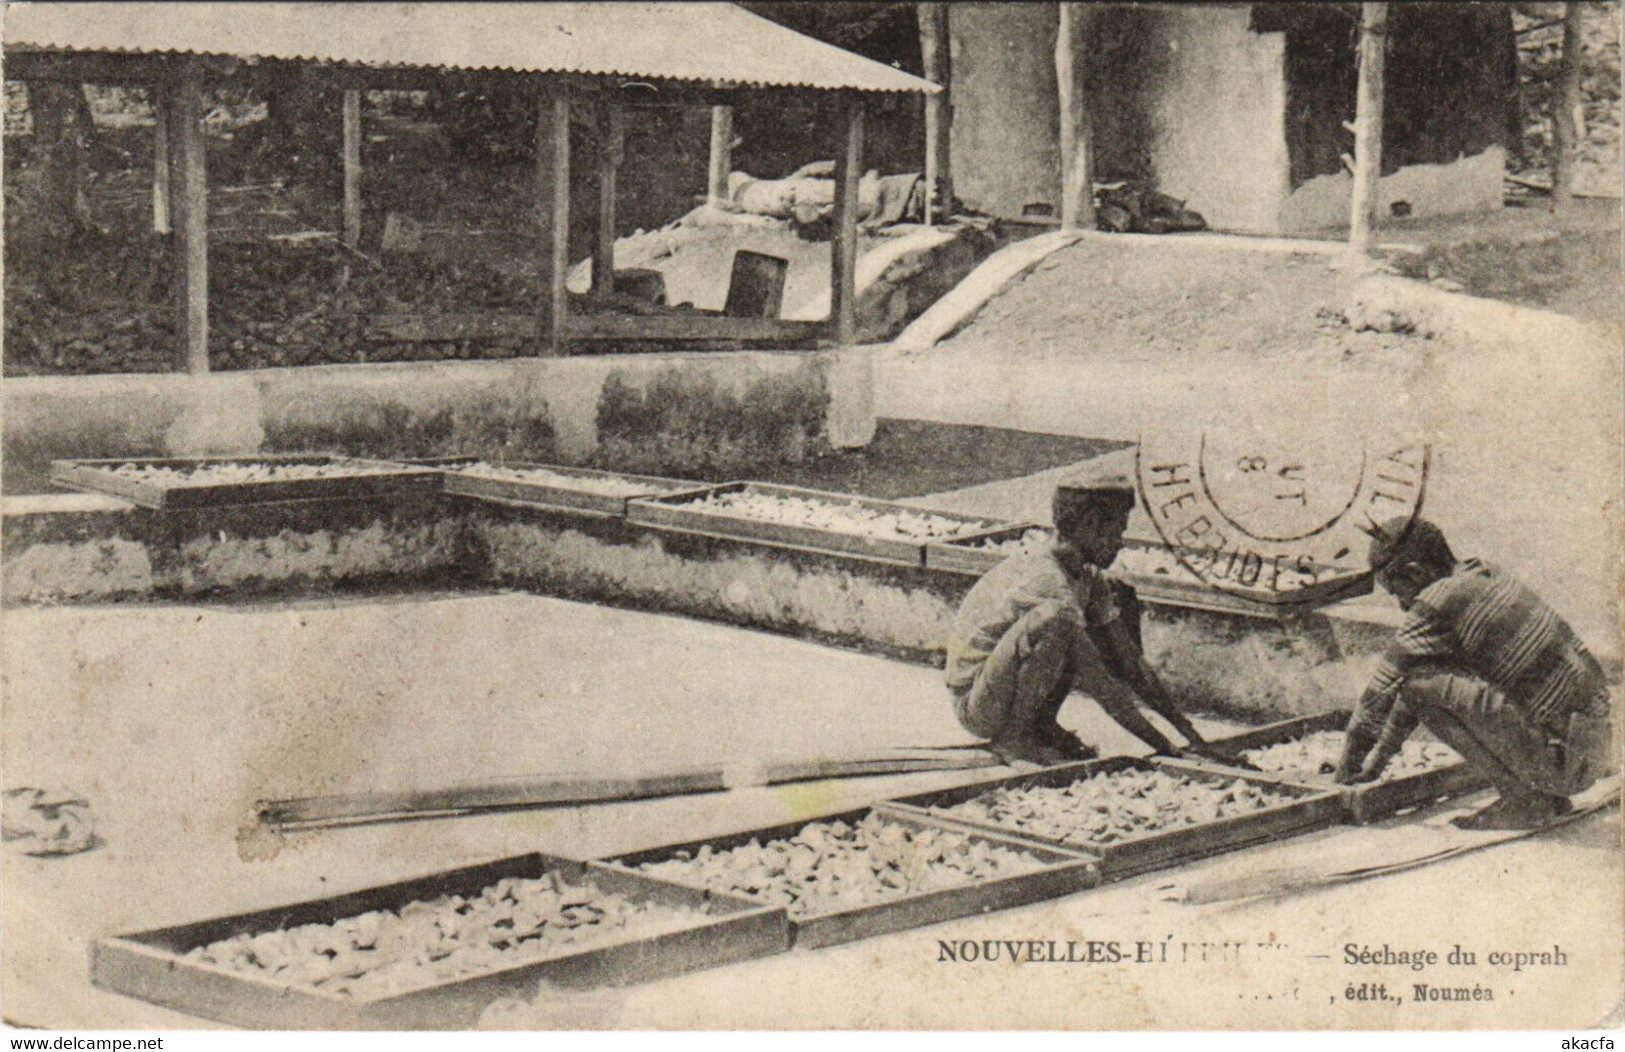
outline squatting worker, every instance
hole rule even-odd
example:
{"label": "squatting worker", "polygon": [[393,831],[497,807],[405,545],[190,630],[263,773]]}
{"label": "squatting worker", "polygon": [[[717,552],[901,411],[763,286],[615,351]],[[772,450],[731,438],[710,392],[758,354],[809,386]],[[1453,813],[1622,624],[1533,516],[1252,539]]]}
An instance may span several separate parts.
{"label": "squatting worker", "polygon": [[1603,774],[1608,761],[1610,703],[1603,671],[1568,624],[1528,588],[1495,565],[1472,558],[1459,562],[1439,528],[1424,520],[1386,523],[1372,544],[1370,561],[1379,582],[1409,615],[1353,712],[1337,777],[1342,784],[1375,780],[1419,722],[1491,779],[1499,790],[1498,800],[1456,824],[1475,829],[1528,829],[1572,810],[1570,796],[1589,787]]}
{"label": "squatting worker", "polygon": [[1003,759],[1049,765],[1096,756],[1096,751],[1056,724],[1056,716],[1072,689],[1092,696],[1115,721],[1158,753],[1174,753],[1174,746],[1136,708],[1140,701],[1162,715],[1193,746],[1204,745],[1202,738],[1173,703],[1139,651],[1137,603],[1132,590],[1104,573],[1119,553],[1134,501],[1133,482],[1119,471],[1100,471],[1061,482],[1053,498],[1055,539],[1047,551],[1008,557],[982,577],[963,600],[948,642],[946,677],[958,720],[971,733],[990,740],[989,748]]}

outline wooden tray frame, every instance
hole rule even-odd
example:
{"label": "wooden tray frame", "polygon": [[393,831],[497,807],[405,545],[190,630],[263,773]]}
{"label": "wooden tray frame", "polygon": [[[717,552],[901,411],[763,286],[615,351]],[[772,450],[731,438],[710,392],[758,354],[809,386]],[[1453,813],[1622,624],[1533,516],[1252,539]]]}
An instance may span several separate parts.
{"label": "wooden tray frame", "polygon": [[[1251,775],[1177,761],[1134,757],[1114,757],[1058,766],[1027,774],[985,781],[886,801],[879,808],[892,813],[909,814],[953,828],[993,833],[1009,841],[1098,857],[1103,880],[1116,880],[1255,844],[1330,826],[1339,820],[1342,804],[1338,793]],[[1127,770],[1160,770],[1211,781],[1238,779],[1297,797],[1290,802],[1236,818],[1158,832],[1103,845],[1063,843],[1005,826],[960,818],[943,810],[999,788],[1062,787],[1082,779]]]}
{"label": "wooden tray frame", "polygon": [[[439,494],[442,484],[442,473],[425,467],[393,462],[320,454],[153,458],[125,458],[94,460],[56,460],[51,463],[50,482],[71,490],[114,495],[150,509],[170,510],[309,500],[338,500]],[[215,464],[338,464],[391,469],[388,473],[222,484],[168,486],[114,476],[111,469],[126,464],[185,469]]]}
{"label": "wooden tray frame", "polygon": [[850,503],[879,510],[933,515],[968,523],[980,530],[994,529],[1005,524],[989,518],[915,507],[853,495],[765,483],[737,481],[682,493],[629,501],[626,514],[630,522],[685,532],[765,543],[776,546],[866,558],[918,567],[925,565],[924,542],[870,537],[808,527],[794,527],[715,512],[688,509],[681,505],[702,496],[733,492],[753,492],[771,496],[798,497],[828,503]]}
{"label": "wooden tray frame", "polygon": [[[785,911],[609,867],[537,853],[513,857],[323,899],[98,940],[91,947],[91,978],[96,986],[218,1022],[259,1029],[468,1029],[490,1003],[504,996],[534,1000],[540,980],[577,988],[631,984],[778,953],[789,948]],[[420,987],[386,997],[356,998],[301,989],[182,958],[189,948],[234,935],[333,920],[447,894],[473,894],[507,876],[535,878],[553,870],[573,881],[589,879],[603,888],[649,901],[714,909],[717,916],[691,926],[646,937],[631,935],[585,949]]]}
{"label": "wooden tray frame", "polygon": [[814,822],[856,822],[876,811],[886,820],[919,829],[949,830],[1002,847],[1029,852],[1049,865],[1041,871],[911,895],[866,906],[788,919],[792,945],[801,950],[820,948],[1066,896],[1098,885],[1101,873],[1094,856],[1049,845],[1022,842],[988,830],[959,828],[918,815],[866,807],[764,828],[646,849],[606,859],[604,863],[630,873],[642,873],[635,867],[646,862],[666,860],[681,851],[694,852],[704,846],[726,850],[756,839],[763,842],[790,837]]}
{"label": "wooden tray frame", "polygon": [[[1337,576],[1291,592],[1275,593],[1260,591],[1256,597],[1221,590],[1193,578],[1175,558],[1182,576],[1113,571],[1113,576],[1132,586],[1141,600],[1161,605],[1235,614],[1276,621],[1286,621],[1321,607],[1371,593],[1374,586],[1371,574]],[[1137,539],[1128,539],[1124,549],[1151,550],[1168,546]]]}
{"label": "wooden tray frame", "polygon": [[499,466],[522,470],[538,469],[573,478],[622,480],[647,485],[647,491],[626,497],[617,497],[571,489],[539,482],[471,476],[458,471],[455,465],[469,465],[486,459],[477,455],[416,460],[412,463],[439,468],[444,476],[444,492],[450,495],[499,501],[506,504],[585,512],[607,517],[625,518],[630,500],[645,497],[693,496],[711,489],[711,484],[660,477],[526,461],[507,462]]}
{"label": "wooden tray frame", "polygon": [[1007,556],[978,549],[975,545],[979,542],[1017,540],[1030,530],[1047,530],[1047,528],[1034,523],[1008,523],[949,541],[929,542],[924,546],[925,564],[927,568],[963,574],[981,576],[1001,563]]}
{"label": "wooden tray frame", "polygon": [[[1400,811],[1425,805],[1445,797],[1461,795],[1484,788],[1491,783],[1463,760],[1456,763],[1418,773],[1361,785],[1333,787],[1342,794],[1345,819],[1356,824],[1369,824],[1390,817]],[[1348,710],[1333,711],[1281,721],[1212,741],[1229,750],[1244,750],[1291,741],[1313,732],[1345,729],[1351,716]],[[1209,759],[1195,759],[1193,763],[1225,771],[1238,770]],[[1239,772],[1258,777],[1257,772]],[[1295,784],[1313,784],[1301,781]]]}

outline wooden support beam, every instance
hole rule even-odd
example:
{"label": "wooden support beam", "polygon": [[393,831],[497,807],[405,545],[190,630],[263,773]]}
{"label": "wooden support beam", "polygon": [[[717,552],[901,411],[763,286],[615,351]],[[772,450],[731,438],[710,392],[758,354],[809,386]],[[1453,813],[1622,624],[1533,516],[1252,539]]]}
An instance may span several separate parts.
{"label": "wooden support beam", "polygon": [[1093,201],[1093,102],[1087,61],[1095,17],[1092,3],[1064,2],[1060,5],[1055,52],[1058,92],[1061,165],[1061,230],[1091,229],[1095,224]]}
{"label": "wooden support beam", "polygon": [[835,232],[831,250],[831,336],[836,343],[844,346],[853,342],[856,335],[856,264],[858,252],[858,233],[859,187],[864,157],[865,113],[862,96],[852,96],[845,102],[845,124],[842,149],[836,161],[835,180]]}
{"label": "wooden support beam", "polygon": [[153,186],[152,191],[153,229],[157,234],[171,234],[170,193],[169,108],[162,99],[162,90],[152,90],[152,96],[155,106]]}
{"label": "wooden support beam", "polygon": [[540,261],[539,355],[546,356],[563,354],[568,310],[567,280],[570,215],[570,113],[568,97],[544,94],[539,98],[536,140],[536,178],[538,245]]}
{"label": "wooden support beam", "polygon": [[711,107],[711,126],[707,182],[707,203],[714,208],[723,207],[728,198],[728,179],[732,169],[733,119],[733,108],[726,105],[716,105]]}
{"label": "wooden support beam", "polygon": [[926,201],[925,222],[929,227],[939,215],[944,218],[952,213],[951,136],[952,122],[951,87],[950,18],[947,3],[934,2],[917,4],[924,77],[942,87],[943,91],[925,97],[924,108],[926,145],[925,166]]}
{"label": "wooden support beam", "polygon": [[1351,252],[1363,255],[1369,253],[1377,203],[1377,192],[1380,175],[1383,131],[1384,83],[1389,4],[1382,2],[1361,3],[1358,78],[1355,126],[1355,144],[1349,246]]}
{"label": "wooden support beam", "polygon": [[617,229],[618,170],[624,159],[624,109],[613,103],[605,103],[600,113],[599,186],[599,205],[597,217],[596,242],[592,267],[592,292],[597,295],[612,295],[615,290],[615,248]]}
{"label": "wooden support beam", "polygon": [[362,229],[361,179],[362,175],[362,141],[361,94],[358,89],[348,89],[343,92],[343,242],[352,248],[359,247]]}
{"label": "wooden support beam", "polygon": [[1565,209],[1572,206],[1574,198],[1574,175],[1581,135],[1580,122],[1575,118],[1581,107],[1580,65],[1581,61],[1583,4],[1570,0],[1566,3],[1556,95],[1553,101],[1553,139],[1552,200],[1554,208]]}
{"label": "wooden support beam", "polygon": [[173,248],[176,277],[177,342],[175,368],[197,375],[209,371],[208,344],[209,317],[208,312],[207,179],[205,143],[202,123],[201,66],[188,57],[177,60],[165,94],[168,128],[171,140],[170,157],[171,216],[177,230]]}

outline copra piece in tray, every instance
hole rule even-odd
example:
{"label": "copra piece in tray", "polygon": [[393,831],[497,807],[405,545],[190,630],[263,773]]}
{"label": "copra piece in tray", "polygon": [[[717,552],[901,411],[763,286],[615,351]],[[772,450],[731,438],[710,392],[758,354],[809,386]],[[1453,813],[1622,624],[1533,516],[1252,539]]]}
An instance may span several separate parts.
{"label": "copra piece in tray", "polygon": [[421,987],[585,950],[625,936],[651,936],[691,926],[705,916],[693,907],[640,900],[599,887],[590,879],[572,883],[551,870],[538,878],[506,877],[473,896],[449,895],[410,902],[397,910],[379,909],[334,921],[238,935],[190,949],[182,959],[291,986],[362,999],[386,997]]}
{"label": "copra piece in tray", "polygon": [[[1294,740],[1243,750],[1240,755],[1266,774],[1288,781],[1309,784],[1330,783],[1340,760],[1346,737],[1343,731],[1321,730]],[[1406,742],[1385,769],[1379,781],[1388,781],[1420,774],[1462,763],[1462,757],[1447,745],[1439,742],[1411,739]]]}
{"label": "copra piece in tray", "polygon": [[921,827],[889,820],[873,812],[856,821],[811,822],[794,835],[715,850],[707,845],[662,861],[644,862],[637,868],[646,875],[704,886],[715,891],[743,895],[786,909],[792,919],[879,904],[887,900],[1045,870],[1047,864],[1029,851],[997,844],[956,831]]}
{"label": "copra piece in tray", "polygon": [[1172,770],[1131,768],[1096,774],[1062,786],[1027,785],[997,787],[974,798],[942,809],[940,813],[957,820],[998,827],[1039,839],[1085,849],[1111,845],[1139,837],[1239,818],[1297,799],[1295,795],[1241,779],[1206,780]]}
{"label": "copra piece in tray", "polygon": [[567,474],[544,466],[523,466],[498,464],[477,460],[447,468],[464,476],[519,482],[560,489],[578,491],[612,499],[625,499],[695,485],[674,480],[664,481],[602,473]]}
{"label": "copra piece in tray", "polygon": [[80,491],[109,493],[153,509],[183,508],[316,499],[338,499],[438,492],[442,484],[439,473],[424,467],[320,454],[312,455],[104,460],[53,460],[51,478],[55,484]]}
{"label": "copra piece in tray", "polygon": [[684,503],[683,507],[697,511],[719,513],[788,526],[920,543],[950,538],[984,527],[984,523],[899,507],[878,507],[853,501],[845,501],[834,495],[827,499],[763,492],[759,490],[746,489],[712,492]]}

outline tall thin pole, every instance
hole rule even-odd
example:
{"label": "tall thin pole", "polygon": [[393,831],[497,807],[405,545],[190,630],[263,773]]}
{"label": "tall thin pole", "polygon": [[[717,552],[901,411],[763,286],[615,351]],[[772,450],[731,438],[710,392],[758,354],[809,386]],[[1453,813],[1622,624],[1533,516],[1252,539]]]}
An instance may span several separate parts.
{"label": "tall thin pole", "polygon": [[361,187],[362,168],[361,157],[362,128],[361,121],[361,102],[359,90],[350,89],[343,92],[343,235],[345,244],[355,248],[360,245],[362,220]]}
{"label": "tall thin pole", "polygon": [[177,368],[193,374],[209,372],[208,343],[209,321],[208,301],[207,190],[206,150],[202,123],[201,75],[195,60],[183,58],[176,62],[166,95],[169,131],[173,141],[170,153],[171,214],[179,233],[173,248],[177,279]]}
{"label": "tall thin pole", "polygon": [[926,148],[925,163],[926,202],[925,221],[929,226],[937,215],[945,217],[952,212],[951,137],[952,129],[950,19],[947,3],[918,3],[917,9],[921,42],[924,78],[941,86],[942,90],[926,97],[924,105]]}
{"label": "tall thin pole", "polygon": [[1093,15],[1092,4],[1064,2],[1059,4],[1055,58],[1057,78],[1061,164],[1061,226],[1064,231],[1094,226],[1093,187],[1092,110],[1085,57],[1090,43]]}
{"label": "tall thin pole", "polygon": [[1582,17],[1583,5],[1573,0],[1566,4],[1557,91],[1553,106],[1553,161],[1552,196],[1554,208],[1566,208],[1572,205],[1574,197],[1574,175],[1580,136],[1576,113],[1581,104],[1580,81]]}
{"label": "tall thin pole", "polygon": [[731,153],[734,135],[733,126],[733,110],[731,106],[716,105],[711,107],[711,122],[707,182],[707,204],[714,208],[720,208],[726,204],[728,196],[728,181],[732,166]]}
{"label": "tall thin pole", "polygon": [[591,280],[592,291],[598,295],[612,294],[615,289],[614,273],[618,194],[618,169],[624,158],[624,110],[617,104],[607,103],[600,114],[599,197],[595,248],[592,265]]}
{"label": "tall thin pole", "polygon": [[540,273],[539,334],[541,355],[554,355],[563,353],[568,310],[567,270],[570,215],[569,180],[570,154],[570,114],[568,98],[545,93],[539,98],[536,145],[536,194]]}
{"label": "tall thin pole", "polygon": [[1352,253],[1369,254],[1377,204],[1377,191],[1380,174],[1383,131],[1384,77],[1389,4],[1382,2],[1368,2],[1361,5],[1357,99],[1354,133],[1355,141],[1349,246]]}
{"label": "tall thin pole", "polygon": [[153,228],[156,233],[168,235],[171,231],[170,192],[169,105],[163,95],[164,87],[160,85],[154,90],[155,106],[153,183],[152,190]]}
{"label": "tall thin pole", "polygon": [[865,114],[862,97],[853,95],[846,104],[844,145],[836,164],[835,238],[832,248],[831,298],[834,341],[843,346],[853,343],[856,333],[856,300],[855,281],[858,239],[859,182],[862,170],[865,128]]}

